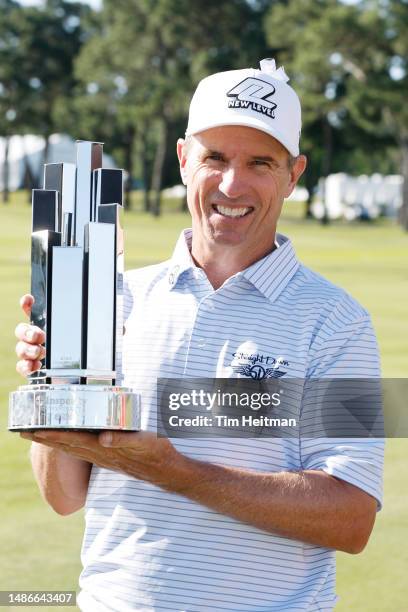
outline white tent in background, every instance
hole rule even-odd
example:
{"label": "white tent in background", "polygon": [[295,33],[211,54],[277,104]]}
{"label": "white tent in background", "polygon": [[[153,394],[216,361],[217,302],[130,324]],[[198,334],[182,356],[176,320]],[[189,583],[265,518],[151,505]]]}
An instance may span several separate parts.
{"label": "white tent in background", "polygon": [[402,204],[403,177],[400,175],[389,175],[384,177],[384,181],[381,187],[377,194],[377,200],[387,216],[397,216],[398,210]]}
{"label": "white tent in background", "polygon": [[396,175],[384,176],[376,173],[370,176],[364,175],[353,177],[343,173],[331,174],[325,179],[320,179],[318,189],[312,205],[312,213],[318,218],[322,218],[324,214],[324,202],[326,207],[326,213],[330,219],[344,218],[350,221],[357,218],[368,219],[374,219],[381,215],[390,216],[396,216],[399,208],[402,203],[402,176]]}
{"label": "white tent in background", "polygon": [[306,202],[308,198],[309,194],[307,188],[296,185],[292,193],[291,194],[286,200],[287,201]]}
{"label": "white tent in background", "polygon": [[[33,135],[27,135],[23,136],[15,136],[11,137],[9,147],[9,190],[14,191],[23,187],[24,181],[24,175],[28,165],[34,176],[38,176],[42,170],[45,144],[43,138]],[[62,162],[68,162],[75,163],[76,159],[75,142],[72,138],[64,134],[53,134],[50,138],[48,154],[48,163]],[[3,170],[5,150],[5,139],[0,137],[0,190],[4,189],[4,179]],[[111,156],[103,154],[103,163],[104,167],[115,168],[117,167]]]}

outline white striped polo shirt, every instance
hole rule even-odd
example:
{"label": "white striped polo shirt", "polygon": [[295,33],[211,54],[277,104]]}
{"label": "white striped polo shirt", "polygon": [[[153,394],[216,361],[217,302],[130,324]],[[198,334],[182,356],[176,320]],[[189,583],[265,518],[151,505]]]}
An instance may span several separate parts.
{"label": "white striped polo shirt", "polygon": [[[124,303],[125,331],[123,342],[123,385],[135,387],[142,395],[143,427],[156,431],[156,383],[158,377],[236,377],[236,364],[271,362],[283,369],[286,377],[379,377],[378,347],[367,312],[348,294],[299,263],[289,240],[278,234],[278,248],[264,258],[228,279],[216,292],[202,270],[196,267],[190,255],[191,230],[183,231],[171,260],[127,273]],[[335,554],[332,550],[271,534],[213,511],[202,505],[129,476],[93,466],[86,505],[86,529],[83,543],[80,606],[84,611],[173,611],[203,612],[212,611],[244,612],[332,610],[335,603]],[[357,486],[375,497],[381,505],[383,444],[380,440],[367,439],[227,438],[172,439],[178,451],[198,460],[268,472],[309,469],[322,470]]]}

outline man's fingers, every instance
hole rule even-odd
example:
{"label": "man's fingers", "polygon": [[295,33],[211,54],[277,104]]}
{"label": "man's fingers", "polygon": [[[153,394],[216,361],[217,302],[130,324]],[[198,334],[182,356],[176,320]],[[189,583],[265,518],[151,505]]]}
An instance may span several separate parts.
{"label": "man's fingers", "polygon": [[23,341],[19,341],[16,346],[16,353],[20,360],[30,360],[37,361],[43,359],[45,356],[45,347],[38,345],[34,345]]}
{"label": "man's fingers", "polygon": [[27,439],[33,441],[34,439],[34,432],[30,431],[21,431],[20,433],[20,437],[24,439]]}
{"label": "man's fingers", "polygon": [[143,445],[147,445],[152,442],[153,439],[156,440],[156,436],[151,432],[143,432],[145,431],[136,432],[104,431],[100,434],[99,439],[101,445],[111,447],[140,447]]}
{"label": "man's fingers", "polygon": [[31,294],[26,294],[20,298],[20,305],[25,314],[30,318],[32,306],[34,302],[34,298]]}
{"label": "man's fingers", "polygon": [[21,323],[17,325],[15,331],[15,335],[17,339],[35,345],[43,344],[45,341],[45,332],[38,327],[26,324],[27,323]]}
{"label": "man's fingers", "polygon": [[90,432],[78,431],[61,431],[57,429],[51,429],[47,430],[36,430],[35,437],[40,441],[44,440],[50,443],[62,444],[67,446],[89,448],[94,448],[99,447],[98,436]]}
{"label": "man's fingers", "polygon": [[[15,330],[15,335],[19,341],[16,346],[16,353],[19,359],[16,365],[17,372],[25,378],[42,367],[41,361],[45,355],[45,349],[42,345],[45,341],[45,332],[38,327],[30,325],[26,323],[19,323]],[[25,314],[30,317],[32,307],[34,300],[33,295],[27,294],[20,299],[20,305]]]}
{"label": "man's fingers", "polygon": [[38,360],[33,361],[31,360],[19,360],[16,365],[16,370],[21,376],[26,377],[38,370],[41,369],[42,363]]}

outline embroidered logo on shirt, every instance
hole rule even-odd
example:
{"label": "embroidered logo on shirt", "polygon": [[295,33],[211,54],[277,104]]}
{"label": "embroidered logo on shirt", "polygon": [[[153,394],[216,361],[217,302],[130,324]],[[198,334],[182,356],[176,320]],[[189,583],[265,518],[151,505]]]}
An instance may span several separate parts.
{"label": "embroidered logo on shirt", "polygon": [[285,375],[287,373],[274,368],[265,368],[260,365],[256,365],[244,364],[246,365],[234,366],[233,367],[234,372],[249,377],[254,380],[261,380],[265,378],[279,378]]}
{"label": "embroidered logo on shirt", "polygon": [[[277,358],[257,353],[256,354],[240,352],[236,352],[232,354],[233,358],[233,362],[231,366],[234,372],[250,378],[254,380],[262,380],[266,378],[279,378],[285,375],[288,371],[279,369],[282,366],[289,366],[289,362],[281,357]],[[234,363],[234,361],[238,361],[238,363]]]}

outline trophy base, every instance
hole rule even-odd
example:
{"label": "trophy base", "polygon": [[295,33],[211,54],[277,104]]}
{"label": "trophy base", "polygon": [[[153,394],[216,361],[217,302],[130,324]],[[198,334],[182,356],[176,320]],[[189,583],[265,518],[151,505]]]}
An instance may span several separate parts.
{"label": "trophy base", "polygon": [[60,384],[38,384],[21,386],[17,391],[10,394],[9,401],[9,411],[8,430],[13,431],[33,431],[41,429],[77,430],[93,431],[110,430],[137,431],[141,429],[140,395],[130,388],[98,385]]}

